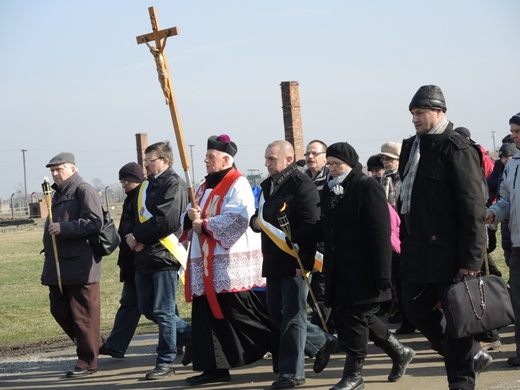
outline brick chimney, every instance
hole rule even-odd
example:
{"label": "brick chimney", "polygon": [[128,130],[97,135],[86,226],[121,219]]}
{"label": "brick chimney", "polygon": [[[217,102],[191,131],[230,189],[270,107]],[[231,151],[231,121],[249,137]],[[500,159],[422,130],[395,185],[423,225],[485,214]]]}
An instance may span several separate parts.
{"label": "brick chimney", "polygon": [[136,142],[137,160],[138,164],[139,164],[143,167],[143,171],[146,177],[146,172],[144,168],[144,163],[143,161],[145,157],[145,151],[148,146],[148,137],[147,133],[138,133],[134,136],[136,136]]}
{"label": "brick chimney", "polygon": [[282,107],[283,111],[284,129],[285,139],[292,144],[295,150],[295,157],[296,161],[304,158],[304,145],[301,115],[299,91],[299,83],[295,81],[281,82]]}

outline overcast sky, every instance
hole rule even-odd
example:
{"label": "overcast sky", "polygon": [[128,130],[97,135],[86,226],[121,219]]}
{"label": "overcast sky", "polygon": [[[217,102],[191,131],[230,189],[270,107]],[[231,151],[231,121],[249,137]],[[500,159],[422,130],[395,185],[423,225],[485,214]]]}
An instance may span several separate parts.
{"label": "overcast sky", "polygon": [[203,160],[208,136],[226,133],[238,144],[237,165],[244,174],[251,169],[266,175],[263,156],[267,143],[284,137],[280,82],[295,81],[299,82],[304,142],[317,138],[329,144],[345,140],[355,147],[363,164],[385,141],[400,141],[414,133],[407,104],[420,85],[439,84],[446,96],[448,117],[457,126],[469,127],[473,139],[491,151],[509,131],[508,119],[520,110],[520,53],[518,42],[520,37],[519,0],[425,1],[409,0],[347,1],[265,0],[261,1],[89,0],[1,0],[0,5],[0,91],[1,165],[0,198],[5,200],[18,190],[24,191],[23,149],[25,153],[27,192],[40,191],[43,177],[50,174],[45,164],[60,151],[74,152],[81,175],[88,181],[101,180],[106,186],[118,182],[118,168],[130,161],[136,161],[135,133],[148,133],[150,143],[170,139],[175,149],[175,169],[182,172],[169,111],[165,104],[152,57],[146,45],[137,45],[135,37],[152,31],[147,7],[155,5],[161,28],[177,26],[180,34],[167,40],[166,51],[187,152],[192,152],[197,183],[205,174]]}

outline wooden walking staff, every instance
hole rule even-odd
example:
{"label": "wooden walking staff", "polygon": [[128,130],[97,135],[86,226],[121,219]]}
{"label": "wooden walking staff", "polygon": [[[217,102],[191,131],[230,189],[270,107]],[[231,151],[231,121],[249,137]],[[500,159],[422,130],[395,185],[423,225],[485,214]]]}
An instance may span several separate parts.
{"label": "wooden walking staff", "polygon": [[[155,60],[159,79],[165,98],[166,104],[169,106],[182,165],[188,185],[189,194],[192,207],[197,206],[194,194],[193,184],[190,174],[188,158],[179,119],[166,57],[164,52],[167,38],[171,36],[178,35],[177,27],[160,30],[158,19],[156,13],[155,7],[148,7],[153,32],[136,37],[137,44],[141,44],[145,43],[149,48]],[[155,46],[151,46],[148,42],[155,41]]]}
{"label": "wooden walking staff", "polygon": [[[47,205],[48,213],[49,224],[53,222],[52,209],[52,194],[50,184],[46,176],[42,185],[42,189],[45,200]],[[61,276],[57,247],[56,238],[54,234],[51,234],[54,256],[55,260],[58,285],[61,293],[63,294],[63,290]]]}
{"label": "wooden walking staff", "polygon": [[291,244],[297,260],[310,294],[316,310],[319,316],[323,326],[323,328],[328,334],[328,328],[324,317],[320,309],[306,273],[301,260],[299,256],[297,247],[292,241],[292,235],[291,230],[290,223],[285,212],[286,204],[284,203],[283,207],[279,211],[277,218],[281,229],[284,232]]}

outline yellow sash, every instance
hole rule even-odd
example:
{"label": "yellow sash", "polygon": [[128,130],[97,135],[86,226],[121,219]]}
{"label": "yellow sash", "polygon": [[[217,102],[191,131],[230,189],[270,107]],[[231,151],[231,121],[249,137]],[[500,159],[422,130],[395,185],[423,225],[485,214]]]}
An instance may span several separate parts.
{"label": "yellow sash", "polygon": [[[179,242],[176,236],[173,233],[168,236],[160,239],[159,240],[164,247],[178,260],[182,267],[183,268],[178,271],[182,281],[184,282],[184,271],[186,268],[188,253],[185,247],[181,244]],[[146,207],[146,190],[149,183],[148,181],[144,181],[139,190],[138,198],[139,216],[139,220],[142,224],[153,216]]]}
{"label": "yellow sash", "polygon": [[[297,254],[296,250],[297,246],[292,249],[287,245],[286,238],[286,234],[275,226],[264,220],[263,215],[263,207],[265,200],[262,193],[260,198],[258,216],[257,221],[258,225],[263,232],[283,251],[288,254],[296,258]],[[315,259],[313,267],[313,270],[316,271],[322,272],[323,266],[323,255],[318,250],[315,254]]]}

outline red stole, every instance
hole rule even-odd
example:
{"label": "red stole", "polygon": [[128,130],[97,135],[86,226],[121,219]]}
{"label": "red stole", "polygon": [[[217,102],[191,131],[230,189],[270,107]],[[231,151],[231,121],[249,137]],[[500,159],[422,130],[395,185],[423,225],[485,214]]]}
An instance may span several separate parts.
{"label": "red stole", "polygon": [[[217,299],[217,295],[214,289],[212,270],[213,255],[216,244],[215,239],[205,234],[198,235],[200,242],[203,265],[203,278],[205,293],[213,315],[216,319],[225,319]],[[225,195],[240,176],[243,176],[233,167],[213,189],[209,195],[203,208],[201,214],[201,219],[209,218],[220,214],[222,203]],[[186,272],[185,291],[185,297],[187,302],[191,301],[190,281],[189,272],[189,261]],[[198,205],[203,198],[206,188],[206,183],[200,186],[195,195]]]}

